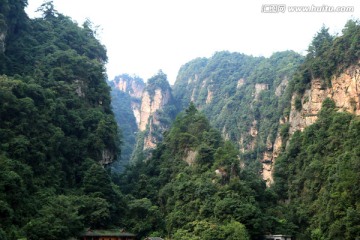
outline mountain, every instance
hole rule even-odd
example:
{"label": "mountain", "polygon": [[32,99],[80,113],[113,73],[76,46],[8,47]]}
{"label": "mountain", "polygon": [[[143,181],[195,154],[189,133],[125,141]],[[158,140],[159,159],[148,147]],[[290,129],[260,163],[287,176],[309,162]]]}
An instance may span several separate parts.
{"label": "mountain", "polygon": [[160,70],[158,73],[148,80],[147,85],[143,93],[142,97],[140,113],[139,131],[145,131],[144,144],[143,150],[154,149],[156,145],[162,138],[162,132],[169,127],[173,117],[172,112],[171,105],[173,102],[172,91],[169,84],[167,80],[167,76]]}
{"label": "mountain", "polygon": [[237,149],[229,142],[222,139],[220,133],[211,127],[209,122],[204,115],[197,111],[194,105],[190,105],[186,110],[178,115],[172,126],[164,135],[163,141],[158,144],[151,157],[146,161],[138,161],[127,168],[118,184],[122,186],[123,192],[133,199],[133,217],[128,223],[136,229],[140,236],[155,234],[171,236],[172,239],[250,239],[249,236],[258,236],[267,229],[271,227],[271,221],[265,224],[267,218],[263,210],[266,205],[259,204],[259,200],[266,197],[266,190],[265,183],[258,178],[256,173],[239,167]]}
{"label": "mountain", "polygon": [[[275,53],[268,58],[248,56],[240,53],[218,52],[211,57],[194,59],[181,68],[175,86],[171,88],[164,73],[160,71],[144,83],[142,79],[124,74],[107,83],[105,73],[106,49],[98,40],[89,20],[80,26],[56,10],[51,1],[44,2],[40,9],[42,17],[30,20],[24,12],[27,0],[0,1],[0,239],[56,240],[77,238],[85,229],[122,229],[136,233],[138,238],[149,236],[164,236],[169,239],[197,240],[240,239],[263,239],[264,234],[287,234],[299,239],[358,239],[360,231],[360,175],[358,171],[360,155],[359,83],[360,61],[360,25],[358,21],[350,20],[338,36],[331,36],[325,26],[316,34],[305,57],[291,51]],[[113,171],[118,157],[132,164],[119,165],[120,171]]]}
{"label": "mountain", "polygon": [[136,142],[136,137],[139,130],[141,99],[145,85],[144,81],[138,77],[132,77],[126,74],[123,74],[116,77],[113,81],[109,81],[108,83],[111,87],[111,99],[112,99],[111,103],[115,118],[119,128],[122,134],[122,140],[121,153],[117,162],[113,164],[113,168],[118,171],[122,171],[123,167],[130,162],[134,149]]}
{"label": "mountain", "polygon": [[142,96],[145,86],[144,80],[138,77],[131,77],[126,74],[122,74],[124,75],[117,76],[113,81],[116,89],[127,94],[131,97],[131,108],[135,117],[137,125],[141,124],[140,123],[140,112],[141,100]]}
{"label": "mountain", "polygon": [[[268,58],[248,56],[240,53],[218,52],[210,58],[199,58],[182,65],[172,91],[176,107],[182,111],[157,143],[149,157],[141,159],[128,167],[118,181],[126,195],[133,200],[133,212],[135,217],[130,225],[142,235],[165,235],[172,239],[261,239],[264,234],[287,234],[299,239],[357,239],[360,231],[359,190],[360,176],[357,171],[360,154],[358,133],[360,129],[359,120],[360,23],[350,19],[339,36],[331,36],[325,27],[318,32],[309,46],[308,55],[302,56],[292,51],[278,52]],[[142,224],[139,219],[146,219]],[[146,101],[148,108],[152,105]]]}
{"label": "mountain", "polygon": [[343,30],[342,35],[335,37],[331,36],[326,28],[322,28],[309,46],[309,52],[304,63],[298,70],[290,87],[293,91],[291,110],[285,124],[284,137],[291,139],[283,141],[286,145],[284,153],[279,156],[275,165],[275,182],[274,189],[279,195],[280,204],[288,212],[287,221],[291,221],[297,226],[296,235],[298,239],[355,239],[359,237],[360,223],[359,205],[360,193],[356,187],[360,182],[360,176],[357,170],[360,153],[358,133],[360,129],[359,120],[359,109],[360,57],[359,53],[360,45],[360,23],[355,21],[349,21]]}
{"label": "mountain", "polygon": [[122,160],[123,164],[140,160],[147,157],[150,153],[162,139],[162,133],[169,127],[177,112],[169,83],[166,75],[160,70],[157,74],[150,78],[145,85],[142,79],[136,77],[134,78],[126,74],[118,76],[109,83],[112,87],[112,104],[115,115],[118,120],[118,124],[124,135],[124,142],[122,156]]}
{"label": "mountain", "polygon": [[290,109],[290,93],[286,90],[288,84],[296,70],[303,61],[303,57],[292,51],[274,53],[270,58],[254,57],[238,53],[219,52],[209,59],[196,59],[182,66],[174,86],[174,95],[184,107],[192,101],[209,119],[211,124],[219,130],[225,138],[235,143],[241,152],[241,160],[243,164],[250,165],[262,162],[263,168],[263,177],[269,184],[273,182],[271,172],[273,159],[279,154],[279,145],[276,139],[278,130],[283,114]]}
{"label": "mountain", "polygon": [[114,186],[105,167],[116,159],[119,151],[119,139],[117,126],[110,105],[110,90],[105,81],[105,64],[107,60],[105,47],[98,41],[89,21],[80,26],[69,18],[56,11],[51,1],[45,2],[41,7],[42,17],[30,20],[23,10],[28,1],[22,0],[13,1],[0,1],[0,171],[0,239],[12,240],[19,239],[67,239],[78,236],[85,228],[108,228],[115,225],[121,225],[122,220],[116,217],[121,215],[126,205],[118,188]]}

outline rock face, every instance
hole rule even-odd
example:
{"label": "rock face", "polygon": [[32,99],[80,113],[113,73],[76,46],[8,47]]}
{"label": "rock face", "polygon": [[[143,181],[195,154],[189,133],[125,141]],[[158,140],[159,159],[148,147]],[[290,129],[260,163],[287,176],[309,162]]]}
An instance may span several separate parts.
{"label": "rock face", "polygon": [[158,120],[156,114],[155,114],[157,110],[160,110],[169,102],[171,93],[170,94],[170,89],[163,91],[159,88],[156,88],[153,96],[150,95],[149,91],[145,91],[143,94],[141,104],[140,113],[139,130],[142,131],[146,130],[146,127],[149,122],[149,119],[152,115],[153,119],[152,120],[154,124],[158,124]]}
{"label": "rock face", "polygon": [[311,83],[311,88],[305,92],[301,99],[302,107],[300,111],[295,109],[295,100],[297,96],[293,95],[291,109],[289,118],[290,128],[290,134],[294,133],[297,130],[303,131],[308,126],[314,123],[317,119],[317,115],[321,109],[322,103],[326,98],[332,99],[335,103],[339,111],[344,111],[359,115],[360,115],[360,70],[359,66],[351,66],[338,76],[334,76],[331,80],[331,87],[325,87],[322,79],[313,79]]}
{"label": "rock face", "polygon": [[269,88],[268,84],[266,84],[256,83],[255,86],[255,91],[254,95],[255,99],[258,99],[260,93],[265,90],[268,90]]}
{"label": "rock face", "polygon": [[145,86],[145,84],[142,79],[135,77],[134,78],[129,76],[129,75],[124,74],[115,78],[114,81],[116,88],[123,92],[129,94],[132,100],[131,103],[131,107],[136,120],[137,125],[139,126],[140,120],[140,114],[141,100],[142,96]]}
{"label": "rock face", "polygon": [[245,83],[245,79],[243,78],[242,78],[238,80],[237,85],[237,89],[241,88]]}
{"label": "rock face", "polygon": [[[136,77],[132,77],[126,74],[121,75],[116,77],[113,82],[114,88],[123,92],[126,96],[120,104],[124,104],[129,107],[131,106],[131,110],[133,116],[128,117],[130,108],[125,109],[124,105],[120,110],[123,115],[119,117],[119,120],[132,121],[131,124],[127,122],[127,128],[122,130],[128,135],[123,139],[129,138],[132,142],[126,142],[127,146],[131,147],[130,161],[135,161],[143,156],[138,154],[138,153],[155,148],[157,143],[162,139],[162,132],[168,127],[168,123],[170,116],[166,114],[163,108],[172,102],[172,96],[171,89],[165,74],[161,70],[159,73],[148,80],[146,84],[144,82],[141,78]],[[150,151],[145,151],[145,156],[149,157],[151,153]]]}
{"label": "rock face", "polygon": [[279,97],[283,94],[285,90],[287,85],[288,85],[288,81],[287,77],[285,77],[278,86],[275,91],[275,95]]}
{"label": "rock face", "polygon": [[[295,106],[295,102],[298,97],[295,93],[292,97],[291,108],[289,118],[280,119],[280,124],[290,124],[289,132],[290,136],[297,130],[303,131],[307,127],[316,122],[323,102],[327,98],[332,99],[339,111],[344,111],[352,113],[356,115],[360,115],[360,66],[351,66],[338,76],[334,76],[331,80],[331,86],[326,87],[322,79],[312,79],[310,89],[306,90],[301,99],[302,106],[300,110],[297,110]],[[280,153],[283,144],[279,132],[272,146],[272,152],[266,150],[262,161],[263,167],[262,175],[264,180],[266,180],[268,187],[273,181],[272,175],[273,173],[273,166]]]}
{"label": "rock face", "polygon": [[213,97],[213,93],[208,87],[208,92],[206,100],[206,104],[212,103],[211,102]]}
{"label": "rock face", "polygon": [[184,160],[189,166],[193,165],[196,159],[196,157],[198,153],[197,151],[189,150],[188,150],[185,155]]}
{"label": "rock face", "polygon": [[131,79],[121,76],[120,77],[115,79],[115,83],[117,88],[122,91],[127,93],[132,97],[137,98],[141,98],[143,91],[145,87],[145,83],[141,80],[137,78],[131,78]]}
{"label": "rock face", "polygon": [[140,111],[139,130],[142,131],[149,130],[145,136],[144,141],[144,150],[148,149],[152,149],[156,147],[157,140],[154,135],[156,127],[160,127],[159,114],[158,114],[164,107],[164,106],[168,104],[171,98],[171,92],[170,88],[166,90],[156,88],[153,95],[148,91],[146,89],[143,93]]}
{"label": "rock face", "polygon": [[276,159],[279,155],[281,151],[282,145],[282,139],[279,132],[278,132],[274,142],[272,143],[269,137],[268,136],[267,143],[267,148],[265,152],[264,153],[262,161],[261,160],[262,166],[262,176],[264,180],[265,180],[268,187],[274,182],[273,177],[273,167],[275,163]]}

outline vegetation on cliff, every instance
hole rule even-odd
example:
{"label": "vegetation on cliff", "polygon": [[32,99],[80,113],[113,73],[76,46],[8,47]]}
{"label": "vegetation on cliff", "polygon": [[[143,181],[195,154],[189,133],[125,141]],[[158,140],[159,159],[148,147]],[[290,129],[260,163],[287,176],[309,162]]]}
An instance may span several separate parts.
{"label": "vegetation on cliff", "polygon": [[174,86],[174,95],[182,107],[191,101],[202,110],[209,119],[211,124],[219,130],[225,138],[231,141],[241,150],[241,158],[245,160],[247,165],[255,165],[260,170],[259,161],[263,160],[265,151],[271,150],[276,137],[279,126],[279,119],[283,116],[284,112],[289,111],[291,95],[286,89],[287,84],[291,80],[294,73],[303,60],[302,56],[292,51],[276,52],[269,58],[249,56],[237,53],[221,52],[216,53],[209,59],[202,58],[196,59],[182,66]]}
{"label": "vegetation on cliff", "polygon": [[359,20],[349,20],[343,29],[341,35],[337,36],[333,36],[329,34],[328,28],[324,27],[316,34],[309,47],[305,62],[297,72],[291,85],[290,88],[294,91],[301,94],[308,88],[312,79],[317,78],[322,79],[324,86],[330,86],[330,79],[333,77],[338,75],[347,68],[352,65],[357,65],[360,58],[360,28]]}
{"label": "vegetation on cliff", "polygon": [[360,181],[360,176],[358,172],[360,155],[360,123],[359,118],[348,113],[336,112],[335,103],[328,99],[324,103],[317,122],[307,128],[302,132],[297,132],[293,135],[290,143],[285,153],[278,158],[275,167],[275,182],[274,189],[279,197],[279,203],[287,209],[287,219],[296,226],[293,233],[300,239],[356,239],[360,231],[360,207],[359,203],[360,195],[359,187]]}
{"label": "vegetation on cliff", "polygon": [[[275,184],[273,188],[279,197],[277,206],[281,206],[287,213],[286,220],[296,226],[291,232],[299,239],[355,239],[359,237],[360,227],[359,203],[360,195],[357,187],[360,181],[360,176],[357,170],[359,165],[360,153],[358,134],[360,130],[359,117],[348,113],[338,111],[336,103],[327,98],[323,102],[316,122],[308,127],[302,132],[295,132],[286,148],[285,152],[278,158],[275,167]],[[310,83],[315,79],[320,79],[324,89],[332,87],[330,79],[338,77],[349,65],[359,70],[360,26],[358,21],[349,20],[341,35],[336,37],[330,36],[327,28],[322,28],[317,34],[309,47],[309,53],[306,57],[305,61],[295,74],[293,80],[289,85],[289,91],[299,95],[310,88]],[[302,110],[301,99],[295,99],[295,110]],[[360,81],[356,77],[354,81]]]}
{"label": "vegetation on cliff", "polygon": [[23,9],[27,1],[0,1],[1,22],[6,28],[5,50],[0,59],[0,145],[0,239],[14,239],[26,237],[30,239],[65,239],[76,235],[86,227],[107,227],[112,224],[120,224],[122,220],[117,217],[123,206],[121,194],[117,188],[112,186],[108,173],[98,162],[111,162],[118,154],[118,130],[110,106],[110,97],[109,88],[105,82],[104,65],[107,59],[105,49],[96,38],[90,22],[85,22],[81,28],[69,18],[57,12],[50,1],[42,5],[43,18],[28,19]]}
{"label": "vegetation on cliff", "polygon": [[[109,81],[108,83],[111,87],[111,103],[112,109],[114,113],[116,121],[120,130],[122,134],[121,154],[118,159],[118,161],[111,166],[117,171],[122,171],[124,166],[128,164],[132,158],[137,139],[138,128],[135,115],[135,111],[140,116],[141,99],[141,95],[142,89],[145,84],[141,78],[137,77],[132,77],[126,74],[123,74],[116,77],[113,81]],[[118,89],[117,85],[119,81],[123,81],[126,85],[126,89]],[[134,87],[141,86],[141,93],[135,93],[132,84],[134,83]]]}
{"label": "vegetation on cliff", "polygon": [[[213,57],[196,59],[182,66],[174,88],[174,95],[178,105],[171,101],[148,118],[146,130],[139,135],[136,161],[127,167],[123,175],[111,174],[103,165],[110,163],[119,156],[119,132],[110,104],[110,89],[105,80],[106,49],[97,39],[89,20],[80,27],[69,18],[56,11],[50,0],[41,6],[43,17],[29,20],[24,11],[27,0],[0,1],[0,35],[5,37],[0,46],[0,239],[54,240],[75,237],[86,228],[98,228],[123,227],[141,237],[151,235],[183,240],[256,239],[267,233],[291,234],[298,239],[359,239],[360,225],[360,176],[358,172],[360,155],[360,122],[358,116],[338,111],[333,101],[326,99],[315,123],[302,132],[290,136],[288,118],[292,94],[299,94],[293,105],[298,110],[302,108],[301,96],[313,79],[321,79],[325,87],[329,87],[330,80],[349,66],[359,67],[360,26],[358,21],[349,21],[340,36],[331,36],[326,28],[322,28],[309,47],[309,54],[304,58],[295,52],[289,51],[275,53],[269,58],[248,56],[236,53],[218,52]],[[275,184],[268,188],[260,175],[264,153],[271,151],[276,135],[283,139],[283,151],[275,165]],[[117,93],[111,97],[125,105],[112,107],[121,114],[117,118],[129,144],[134,144],[134,117],[121,117],[131,113],[131,99]],[[172,92],[162,71],[149,79],[147,90],[151,100],[157,89]],[[143,150],[148,138],[157,139],[158,145],[147,156]],[[123,149],[130,155],[131,147],[125,144]],[[185,110],[175,118],[178,107]]]}
{"label": "vegetation on cliff", "polygon": [[272,228],[273,219],[265,214],[265,206],[261,200],[265,200],[268,194],[264,183],[254,171],[239,168],[238,152],[232,143],[223,140],[219,132],[212,128],[203,114],[197,111],[194,105],[190,105],[186,110],[178,115],[171,128],[165,133],[163,142],[159,143],[151,158],[146,161],[139,161],[129,167],[119,181],[123,191],[131,201],[130,207],[134,213],[128,227],[136,230],[140,235],[151,234],[158,234],[176,239],[246,239],[258,236]]}

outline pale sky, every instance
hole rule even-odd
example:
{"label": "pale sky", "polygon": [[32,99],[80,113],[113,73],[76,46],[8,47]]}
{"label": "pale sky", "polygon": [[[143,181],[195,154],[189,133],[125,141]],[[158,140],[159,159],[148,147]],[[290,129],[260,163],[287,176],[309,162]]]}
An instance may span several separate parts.
{"label": "pale sky", "polygon": [[[238,52],[256,56],[270,56],[273,52],[291,50],[301,53],[305,52],[313,37],[323,24],[330,28],[330,34],[340,33],[347,20],[360,18],[360,0],[344,0],[340,1],[332,0],[256,0],[247,2],[240,0],[105,0],[101,1],[83,0],[54,0],[54,4],[57,11],[70,17],[81,25],[87,17],[96,25],[100,25],[99,39],[106,47],[109,60],[107,66],[107,71],[110,81],[114,76],[124,73],[141,77],[146,80],[162,69],[168,76],[169,83],[174,83],[179,69],[183,64],[197,57],[210,57],[217,51],[227,50],[233,52]],[[353,6],[355,11],[346,13],[334,12],[290,12],[288,6],[313,6]],[[38,16],[36,9],[42,4],[44,0],[28,0],[29,5],[26,10],[30,17]],[[285,13],[265,13],[261,10],[269,11],[269,3],[286,4]]]}

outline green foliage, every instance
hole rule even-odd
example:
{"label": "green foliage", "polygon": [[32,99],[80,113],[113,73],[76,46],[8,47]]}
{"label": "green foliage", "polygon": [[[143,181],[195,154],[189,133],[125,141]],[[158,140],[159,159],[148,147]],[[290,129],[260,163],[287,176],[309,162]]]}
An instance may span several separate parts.
{"label": "green foliage", "polygon": [[152,99],[155,94],[155,90],[157,89],[161,89],[162,91],[166,91],[171,88],[170,87],[169,83],[168,83],[166,74],[161,71],[163,70],[159,70],[157,74],[150,78],[147,82],[146,91],[148,91],[151,99]]}
{"label": "green foliage", "polygon": [[262,223],[266,219],[257,200],[263,196],[265,189],[265,184],[255,173],[240,171],[238,153],[233,144],[223,141],[219,132],[210,127],[209,123],[202,113],[198,112],[194,105],[190,104],[186,110],[178,115],[172,126],[165,135],[163,142],[158,145],[151,158],[145,161],[138,162],[128,167],[120,179],[119,184],[130,199],[135,198],[129,205],[130,209],[138,209],[131,216],[136,218],[131,220],[130,228],[140,233],[140,237],[156,231],[164,235],[171,236],[175,239],[249,239],[249,236],[260,236],[264,230]]}
{"label": "green foliage", "polygon": [[0,1],[0,23],[7,28],[6,49],[0,60],[0,153],[0,234],[11,240],[23,238],[32,239],[60,239],[74,237],[85,227],[108,227],[113,224],[120,226],[123,222],[116,217],[126,209],[121,193],[112,183],[106,170],[99,166],[97,162],[114,159],[118,152],[118,130],[110,106],[110,88],[106,85],[104,71],[107,58],[105,49],[96,38],[89,21],[81,28],[69,18],[57,12],[49,1],[43,5],[44,17],[30,20],[25,14],[23,9],[28,1]]}
{"label": "green foliage", "polygon": [[302,109],[302,102],[301,97],[297,96],[295,99],[295,104],[294,102],[295,108],[298,112],[299,111]]}
{"label": "green foliage", "polygon": [[44,206],[40,209],[37,217],[29,221],[25,227],[25,231],[27,236],[27,239],[32,240],[54,240],[76,236],[79,232],[83,230],[82,218],[79,215],[77,206],[74,206],[70,198],[63,195],[58,195],[60,196],[51,197]]}
{"label": "green foliage", "polygon": [[330,81],[332,76],[338,75],[351,65],[356,65],[358,60],[360,57],[360,53],[358,50],[360,47],[360,25],[358,20],[349,20],[346,24],[342,32],[342,35],[336,36],[332,36],[329,34],[328,29],[323,26],[319,32],[315,36],[308,49],[308,53],[304,63],[297,72],[290,86],[291,89],[301,94],[309,87],[310,80],[313,78],[320,78],[323,82],[324,87],[329,86],[331,82]]}
{"label": "green foliage", "polygon": [[295,232],[300,239],[356,239],[359,235],[359,213],[358,215],[360,194],[356,187],[360,182],[358,170],[360,151],[358,134],[360,130],[360,123],[358,118],[347,113],[336,112],[332,101],[328,99],[324,101],[318,121],[300,133],[295,134],[292,138],[286,152],[278,158],[275,167],[275,188],[282,200],[289,200],[284,204],[290,207],[289,215],[292,222],[300,228]]}
{"label": "green foliage", "polygon": [[[274,139],[279,123],[279,119],[290,104],[291,94],[285,88],[287,83],[303,60],[301,56],[291,51],[275,53],[269,58],[247,56],[239,53],[220,52],[216,53],[209,59],[196,59],[182,66],[174,86],[174,95],[182,105],[179,107],[185,107],[193,100],[196,107],[198,105],[209,119],[211,124],[219,130],[229,140],[237,144],[239,148],[246,150],[242,157],[250,165],[254,165],[254,160],[260,160],[265,152],[267,139]],[[252,135],[250,129],[254,128],[254,122],[256,122],[255,130],[259,133],[255,136]]]}

